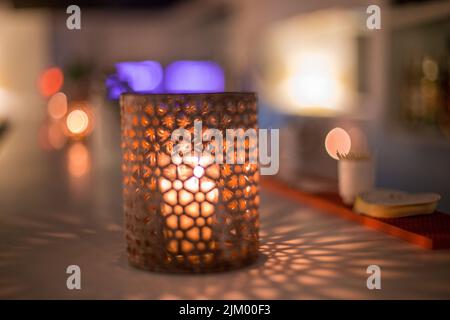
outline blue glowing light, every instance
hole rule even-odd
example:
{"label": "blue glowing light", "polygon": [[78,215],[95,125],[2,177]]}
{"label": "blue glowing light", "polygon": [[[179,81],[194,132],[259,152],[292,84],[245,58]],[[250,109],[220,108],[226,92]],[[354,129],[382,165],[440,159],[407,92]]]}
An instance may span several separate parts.
{"label": "blue glowing light", "polygon": [[225,84],[223,69],[216,63],[209,61],[176,61],[167,66],[165,74],[165,88],[167,92],[171,92],[178,93],[183,92],[187,93],[206,92],[223,92]]}
{"label": "blue glowing light", "polygon": [[121,82],[118,78],[116,74],[115,74],[108,76],[105,82],[108,94],[108,98],[113,100],[117,100],[120,96],[123,93],[129,91],[128,85],[125,83]]}
{"label": "blue glowing light", "polygon": [[209,61],[176,61],[167,66],[165,73],[159,62],[153,61],[139,61],[137,62],[122,62],[116,63],[116,73],[109,76],[105,82],[109,98],[116,101],[123,92],[135,92],[158,93],[162,92],[179,93],[223,92],[225,86],[224,71],[217,63]]}
{"label": "blue glowing light", "polygon": [[116,64],[117,76],[120,82],[127,84],[131,91],[138,92],[155,92],[161,89],[161,86],[163,82],[163,69],[160,63],[155,61],[141,61],[139,62],[121,62]]}

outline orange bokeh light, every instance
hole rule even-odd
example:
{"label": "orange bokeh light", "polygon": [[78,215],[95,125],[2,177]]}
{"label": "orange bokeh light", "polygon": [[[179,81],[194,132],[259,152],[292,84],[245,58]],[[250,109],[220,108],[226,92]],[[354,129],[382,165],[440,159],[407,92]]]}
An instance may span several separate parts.
{"label": "orange bokeh light", "polygon": [[348,133],[342,128],[336,127],[330,131],[327,135],[325,139],[325,147],[328,154],[334,159],[338,160],[337,153],[346,154],[350,152],[351,146],[351,139]]}
{"label": "orange bokeh light", "polygon": [[62,88],[64,80],[64,76],[62,70],[57,67],[53,67],[44,71],[41,75],[38,82],[39,89],[41,94],[45,97],[49,97],[58,92]]}
{"label": "orange bokeh light", "polygon": [[56,120],[60,119],[64,117],[66,113],[68,108],[67,105],[67,98],[65,94],[61,92],[58,92],[51,97],[48,102],[47,109],[48,113],[52,118]]}
{"label": "orange bokeh light", "polygon": [[67,139],[64,133],[61,123],[57,122],[50,122],[44,124],[39,131],[38,137],[40,146],[45,150],[49,151],[52,150],[57,150],[61,149],[65,146]]}
{"label": "orange bokeh light", "polygon": [[85,133],[88,129],[89,127],[89,117],[86,112],[80,109],[75,109],[70,112],[67,117],[66,122],[67,128],[70,132],[72,134],[77,135],[81,135]]}
{"label": "orange bokeh light", "polygon": [[85,145],[79,142],[73,144],[69,147],[68,154],[68,170],[70,175],[74,177],[80,177],[86,174],[90,170],[91,164],[90,158],[89,151]]}
{"label": "orange bokeh light", "polygon": [[49,143],[53,148],[58,150],[59,149],[63,148],[66,142],[66,138],[63,133],[63,131],[60,124],[58,123],[51,123],[48,128],[48,139]]}

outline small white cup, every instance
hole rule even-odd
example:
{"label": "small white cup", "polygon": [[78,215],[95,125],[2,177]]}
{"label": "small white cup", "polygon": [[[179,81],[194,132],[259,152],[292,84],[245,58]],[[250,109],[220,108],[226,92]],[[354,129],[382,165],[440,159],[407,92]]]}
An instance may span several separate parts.
{"label": "small white cup", "polygon": [[374,165],[374,161],[371,159],[342,159],[338,161],[338,165],[339,193],[343,201],[347,205],[351,205],[354,203],[355,199],[358,194],[372,190],[374,187],[375,174]]}

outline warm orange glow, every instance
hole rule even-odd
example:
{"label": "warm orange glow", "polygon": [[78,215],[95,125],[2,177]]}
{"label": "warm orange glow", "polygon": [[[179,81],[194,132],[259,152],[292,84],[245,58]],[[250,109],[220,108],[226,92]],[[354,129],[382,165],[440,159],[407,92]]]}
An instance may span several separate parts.
{"label": "warm orange glow", "polygon": [[91,133],[94,128],[94,124],[95,120],[92,106],[86,101],[71,101],[68,107],[68,111],[64,119],[65,129],[65,133],[68,137],[76,139],[81,139],[87,137]]}
{"label": "warm orange glow", "polygon": [[[175,253],[180,252],[187,253],[193,249],[193,245],[190,241],[200,241],[200,239],[207,241],[211,240],[212,236],[212,229],[210,228],[211,218],[215,211],[215,205],[219,199],[219,192],[216,183],[206,175],[218,176],[220,174],[219,167],[211,164],[210,159],[204,158],[191,157],[185,159],[185,164],[177,164],[177,178],[172,182],[164,177],[159,178],[159,187],[163,194],[162,212],[166,218],[167,231],[174,232],[176,237],[181,239],[185,236],[189,241],[184,240],[178,241],[172,240],[167,243],[167,251]],[[207,248],[204,243],[200,243],[196,245],[198,250],[203,250]],[[208,166],[206,171],[204,165]]]}
{"label": "warm orange glow", "polygon": [[80,109],[75,109],[68,114],[66,122],[68,130],[73,134],[77,135],[82,134],[86,132],[89,126],[89,118],[86,112]]}
{"label": "warm orange glow", "polygon": [[80,177],[86,174],[90,169],[91,164],[89,152],[86,146],[82,142],[78,142],[72,145],[71,145],[68,151],[68,170],[70,175],[76,177]]}
{"label": "warm orange glow", "polygon": [[39,143],[41,147],[45,150],[57,150],[61,149],[65,146],[66,140],[61,123],[57,122],[51,122],[43,125],[39,131]]}
{"label": "warm orange glow", "polygon": [[325,147],[328,154],[334,159],[338,160],[337,153],[346,154],[350,152],[351,146],[351,140],[349,134],[343,129],[338,127],[331,130],[327,135],[325,139]]}
{"label": "warm orange glow", "polygon": [[[317,116],[331,116],[354,111],[358,106],[357,67],[358,49],[356,39],[359,33],[361,22],[360,12],[350,9],[336,9],[332,8],[298,15],[292,15],[288,18],[272,22],[266,28],[265,36],[260,45],[261,50],[256,54],[260,57],[262,66],[278,66],[261,69],[257,85],[264,94],[265,100],[282,112],[287,113]],[[299,32],[299,30],[308,30],[308,32]]]}
{"label": "warm orange glow", "polygon": [[56,149],[60,149],[65,146],[66,141],[66,137],[65,137],[62,129],[60,124],[58,123],[51,123],[48,128],[48,141],[52,148]]}
{"label": "warm orange glow", "polygon": [[332,110],[337,110],[339,101],[340,85],[334,70],[333,65],[328,56],[320,53],[311,53],[308,55],[300,55],[297,62],[298,66],[291,73],[287,78],[285,85],[285,92],[287,97],[292,105],[296,105],[300,108],[322,108]]}
{"label": "warm orange glow", "polygon": [[58,92],[63,86],[64,78],[63,73],[61,69],[57,67],[53,67],[44,71],[41,75],[39,79],[39,84],[38,82],[40,93],[45,97],[49,97],[54,94]]}
{"label": "warm orange glow", "polygon": [[65,94],[61,92],[58,92],[51,97],[48,102],[47,109],[48,113],[53,119],[57,120],[62,118],[66,115],[67,111],[67,98]]}

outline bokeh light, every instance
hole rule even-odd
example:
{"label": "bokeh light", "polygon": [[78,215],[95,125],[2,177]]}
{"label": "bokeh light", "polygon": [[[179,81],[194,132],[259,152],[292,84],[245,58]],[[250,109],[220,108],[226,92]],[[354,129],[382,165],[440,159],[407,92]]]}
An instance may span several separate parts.
{"label": "bokeh light", "polygon": [[45,97],[49,97],[58,92],[62,88],[64,81],[64,77],[63,73],[61,69],[57,67],[53,67],[44,71],[41,75],[38,82],[39,90],[41,94]]}
{"label": "bokeh light", "polygon": [[59,92],[55,94],[49,99],[47,106],[47,110],[50,117],[56,120],[58,120],[62,118],[66,115],[67,109],[67,98],[65,94],[61,92]]}
{"label": "bokeh light", "polygon": [[84,133],[88,130],[89,126],[89,117],[86,112],[80,109],[75,109],[70,112],[67,117],[66,122],[67,128],[69,132],[75,135],[80,135]]}
{"label": "bokeh light", "polygon": [[63,148],[66,142],[66,138],[61,127],[61,123],[51,123],[48,128],[48,134],[49,144],[55,149],[59,149]]}
{"label": "bokeh light", "polygon": [[423,61],[422,65],[423,75],[424,73],[426,79],[430,81],[436,81],[438,77],[439,71],[439,67],[436,61],[430,58],[431,57],[426,57]]}
{"label": "bokeh light", "polygon": [[344,129],[337,127],[329,131],[325,139],[325,147],[328,154],[334,159],[338,160],[337,153],[346,154],[350,152],[351,146],[351,139],[348,133]]}
{"label": "bokeh light", "polygon": [[224,92],[225,80],[223,69],[217,63],[209,61],[175,61],[166,68],[165,79],[165,87],[168,92],[180,93],[181,92],[189,93],[204,92]]}
{"label": "bokeh light", "polygon": [[[256,55],[255,73],[258,89],[266,103],[282,113],[289,114],[315,116],[333,116],[353,113],[359,106],[360,92],[358,88],[359,83],[358,62],[358,46],[357,37],[361,23],[360,14],[353,10],[335,9],[330,8],[307,14],[294,14],[288,19],[282,19],[269,25],[255,55]],[[308,30],[300,33],[299,30]]]}
{"label": "bokeh light", "polygon": [[319,53],[315,54],[311,54],[300,57],[297,69],[284,83],[286,92],[286,96],[290,99],[292,104],[304,108],[319,108],[335,110],[338,109],[337,104],[339,100],[339,83],[338,78],[334,72],[333,65],[328,56]]}
{"label": "bokeh light", "polygon": [[108,94],[108,98],[113,100],[117,100],[120,96],[123,93],[128,91],[128,85],[120,81],[117,75],[113,73],[113,75],[108,76],[105,82]]}
{"label": "bokeh light", "polygon": [[67,140],[66,136],[64,135],[64,131],[61,122],[48,122],[43,125],[40,129],[38,137],[40,147],[44,150],[48,151],[53,150],[58,150],[62,149],[65,145]]}
{"label": "bokeh light", "polygon": [[132,91],[137,92],[152,92],[159,88],[162,83],[163,77],[163,69],[160,63],[155,61],[142,61],[138,62],[122,62],[116,64],[117,75],[118,79],[122,82],[126,82]]}
{"label": "bokeh light", "polygon": [[91,163],[89,151],[85,145],[81,142],[77,142],[69,146],[68,155],[68,171],[71,176],[76,177],[80,177],[88,173],[91,167]]}

